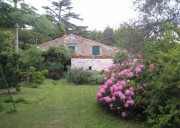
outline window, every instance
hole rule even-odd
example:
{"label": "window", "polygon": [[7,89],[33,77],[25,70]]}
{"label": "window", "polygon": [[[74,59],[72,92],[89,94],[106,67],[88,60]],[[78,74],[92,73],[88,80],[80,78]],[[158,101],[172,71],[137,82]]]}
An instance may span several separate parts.
{"label": "window", "polygon": [[92,49],[92,55],[100,55],[99,46],[93,46]]}
{"label": "window", "polygon": [[75,52],[75,46],[73,45],[69,45],[68,48],[74,52]]}
{"label": "window", "polygon": [[92,70],[92,66],[89,66],[89,70]]}

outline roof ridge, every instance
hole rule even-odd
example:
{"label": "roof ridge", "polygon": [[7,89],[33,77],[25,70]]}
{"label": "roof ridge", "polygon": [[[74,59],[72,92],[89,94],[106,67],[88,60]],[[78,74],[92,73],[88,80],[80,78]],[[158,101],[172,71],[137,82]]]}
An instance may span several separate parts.
{"label": "roof ridge", "polygon": [[55,39],[39,45],[36,47],[41,47],[41,46],[50,44],[57,40],[61,40],[62,38],[62,40],[67,37],[70,36],[75,36],[75,37],[83,39],[87,41],[93,42],[97,44],[98,44],[111,48],[115,49],[119,49],[119,48],[107,45],[103,43],[99,42],[86,38],[79,35],[73,34],[72,33],[67,35],[66,34],[61,37]]}
{"label": "roof ridge", "polygon": [[69,34],[69,35],[73,35],[80,38],[90,41],[96,43],[106,46],[111,48],[118,49],[118,48],[104,44],[104,43],[99,42],[86,38],[83,37],[78,35],[73,34]]}

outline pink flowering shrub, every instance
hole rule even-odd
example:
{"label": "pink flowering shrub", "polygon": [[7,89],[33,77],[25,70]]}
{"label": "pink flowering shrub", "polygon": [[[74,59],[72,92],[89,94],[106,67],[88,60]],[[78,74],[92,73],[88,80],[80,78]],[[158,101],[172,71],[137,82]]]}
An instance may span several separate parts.
{"label": "pink flowering shrub", "polygon": [[99,88],[99,90],[96,96],[96,99],[100,104],[108,106],[109,109],[116,112],[121,116],[125,118],[125,117],[129,117],[132,116],[135,110],[135,106],[136,102],[134,97],[136,94],[137,96],[140,91],[140,86],[142,83],[141,84],[139,80],[143,77],[140,75],[146,68],[151,71],[154,67],[153,63],[152,65],[146,67],[143,63],[142,57],[143,56],[139,55],[137,60],[131,59],[127,61],[125,61],[120,64],[115,64],[109,67],[102,74],[102,76],[105,80],[104,84],[102,84]]}

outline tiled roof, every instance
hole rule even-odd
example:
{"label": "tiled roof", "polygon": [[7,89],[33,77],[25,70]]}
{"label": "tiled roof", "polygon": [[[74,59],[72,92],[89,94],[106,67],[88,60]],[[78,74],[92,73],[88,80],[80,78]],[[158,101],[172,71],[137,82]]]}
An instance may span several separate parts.
{"label": "tiled roof", "polygon": [[94,43],[98,45],[104,46],[108,47],[112,49],[118,50],[118,48],[103,44],[103,43],[98,42],[82,37],[77,35],[71,34],[69,35],[64,35],[64,36],[51,41],[49,41],[40,45],[37,46],[37,48],[47,49],[51,46],[58,46],[64,43],[64,40],[68,37],[75,37],[79,39]]}

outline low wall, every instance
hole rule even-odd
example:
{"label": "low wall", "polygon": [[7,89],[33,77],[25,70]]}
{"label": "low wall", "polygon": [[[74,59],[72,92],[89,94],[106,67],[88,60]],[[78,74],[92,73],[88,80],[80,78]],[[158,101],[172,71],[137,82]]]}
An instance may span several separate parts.
{"label": "low wall", "polygon": [[82,68],[91,70],[95,70],[100,71],[104,69],[106,69],[113,64],[113,59],[101,59],[97,58],[99,59],[95,58],[96,59],[88,58],[90,59],[82,58],[72,58],[71,61],[71,68]]}

